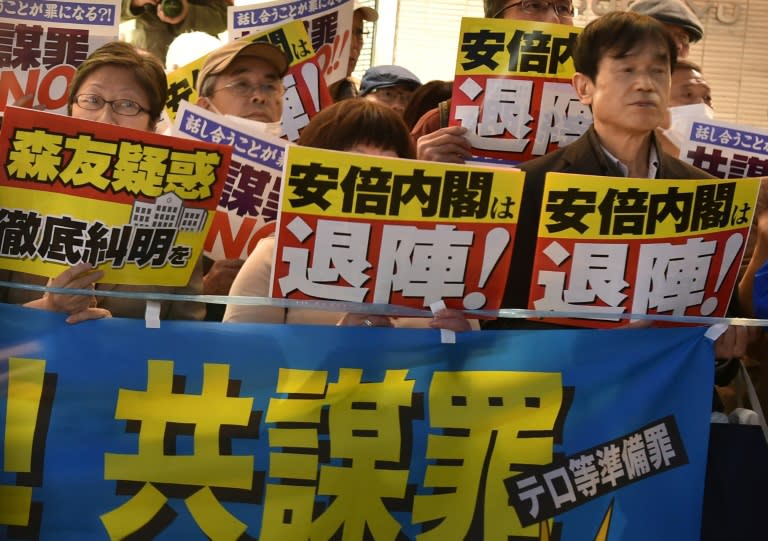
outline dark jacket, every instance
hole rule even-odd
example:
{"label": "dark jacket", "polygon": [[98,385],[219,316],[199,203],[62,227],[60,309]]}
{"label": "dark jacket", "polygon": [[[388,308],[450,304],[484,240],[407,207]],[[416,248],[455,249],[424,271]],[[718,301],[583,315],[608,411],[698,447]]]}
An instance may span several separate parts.
{"label": "dark jacket", "polygon": [[[539,219],[542,202],[545,176],[549,172],[558,172],[602,176],[621,177],[625,174],[605,155],[592,125],[579,139],[564,147],[545,155],[522,164],[520,167],[526,174],[510,271],[502,304],[502,308],[527,308],[536,244]],[[691,179],[714,178],[713,176],[691,165],[664,153],[654,135],[652,141],[660,158],[656,178],[669,179]],[[502,318],[486,322],[483,328],[528,328],[535,326],[525,320]]]}

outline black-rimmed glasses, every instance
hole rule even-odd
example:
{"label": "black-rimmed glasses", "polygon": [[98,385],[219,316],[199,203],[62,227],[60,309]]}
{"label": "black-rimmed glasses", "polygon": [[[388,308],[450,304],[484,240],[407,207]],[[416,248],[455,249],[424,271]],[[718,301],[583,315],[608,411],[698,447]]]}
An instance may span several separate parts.
{"label": "black-rimmed glasses", "polygon": [[75,103],[81,108],[85,110],[99,110],[103,108],[108,103],[114,113],[124,116],[136,116],[144,112],[148,113],[149,111],[133,100],[125,99],[107,100],[100,96],[95,94],[80,94],[75,97]]}

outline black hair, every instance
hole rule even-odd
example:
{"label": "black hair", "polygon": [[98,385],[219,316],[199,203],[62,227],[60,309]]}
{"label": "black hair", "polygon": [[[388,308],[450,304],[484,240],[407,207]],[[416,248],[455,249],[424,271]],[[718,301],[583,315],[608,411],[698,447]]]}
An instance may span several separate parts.
{"label": "black hair", "polygon": [[667,50],[670,72],[677,61],[677,47],[672,36],[662,23],[649,16],[633,12],[615,11],[606,14],[590,22],[578,36],[573,55],[575,69],[594,81],[597,75],[599,62],[604,56],[608,55],[619,58],[624,56],[637,46],[646,43],[662,43]]}

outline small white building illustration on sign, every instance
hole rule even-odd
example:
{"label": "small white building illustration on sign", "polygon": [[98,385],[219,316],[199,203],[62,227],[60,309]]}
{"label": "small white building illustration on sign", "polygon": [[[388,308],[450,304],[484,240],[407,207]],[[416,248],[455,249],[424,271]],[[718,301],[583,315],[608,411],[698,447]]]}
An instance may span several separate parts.
{"label": "small white building illustration on sign", "polygon": [[154,202],[134,202],[131,214],[130,224],[138,227],[164,229],[177,229],[182,231],[197,232],[202,231],[207,217],[206,209],[190,208],[185,208],[182,199],[174,193],[168,193],[156,198]]}

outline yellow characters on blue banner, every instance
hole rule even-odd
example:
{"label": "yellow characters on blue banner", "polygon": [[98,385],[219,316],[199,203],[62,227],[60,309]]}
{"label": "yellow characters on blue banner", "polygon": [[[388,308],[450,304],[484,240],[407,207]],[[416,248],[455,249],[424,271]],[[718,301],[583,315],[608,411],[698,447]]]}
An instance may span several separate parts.
{"label": "yellow characters on blue banner", "polygon": [[0,394],[4,460],[0,480],[0,526],[4,539],[78,540],[104,539],[419,540],[665,540],[698,538],[712,390],[712,345],[701,327],[614,330],[488,331],[462,333],[455,344],[441,344],[438,330],[189,322],[164,322],[160,329],[147,329],[143,321],[114,318],[67,326],[60,314],[0,304],[2,368]]}

